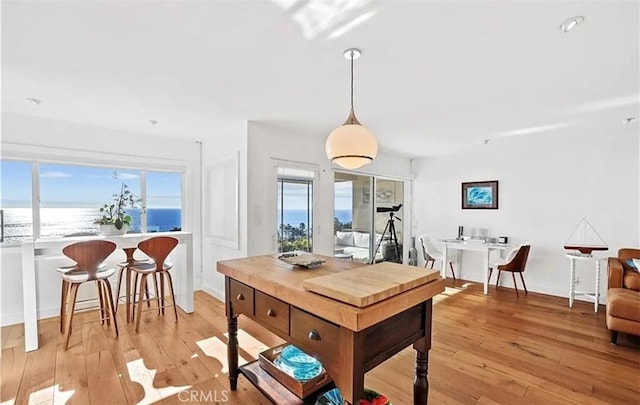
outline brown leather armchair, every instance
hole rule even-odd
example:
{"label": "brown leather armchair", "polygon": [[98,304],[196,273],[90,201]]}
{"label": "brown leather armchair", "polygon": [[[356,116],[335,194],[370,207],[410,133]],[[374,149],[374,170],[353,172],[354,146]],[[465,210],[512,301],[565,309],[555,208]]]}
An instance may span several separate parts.
{"label": "brown leather armchair", "polygon": [[606,313],[606,323],[608,328],[611,332],[611,342],[615,344],[617,343],[618,332],[628,333],[640,336],[640,274],[632,269],[626,262],[631,259],[640,259],[640,249],[629,249],[627,248],[618,250],[618,257],[610,257],[608,260],[608,291]]}

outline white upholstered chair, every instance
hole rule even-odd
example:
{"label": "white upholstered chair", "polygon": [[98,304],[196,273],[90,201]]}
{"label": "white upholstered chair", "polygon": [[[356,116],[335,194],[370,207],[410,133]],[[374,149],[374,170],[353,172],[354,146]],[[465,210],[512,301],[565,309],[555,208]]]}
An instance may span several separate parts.
{"label": "white upholstered chair", "polygon": [[[421,245],[425,262],[425,269],[431,262],[431,269],[436,261],[441,261],[443,266],[445,266],[445,258],[442,257],[442,253],[432,242],[429,236],[425,235],[422,235],[418,238]],[[456,278],[452,262],[448,261],[449,266],[451,270],[453,279],[456,280]]]}

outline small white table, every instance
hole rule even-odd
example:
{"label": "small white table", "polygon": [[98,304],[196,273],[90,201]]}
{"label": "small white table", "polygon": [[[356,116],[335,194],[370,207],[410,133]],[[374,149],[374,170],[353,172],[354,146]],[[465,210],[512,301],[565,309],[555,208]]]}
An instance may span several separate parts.
{"label": "small white table", "polygon": [[[586,255],[579,253],[567,253],[566,256],[570,262],[570,284],[569,303],[569,307],[572,307],[576,296],[584,296],[594,301],[594,312],[598,312],[599,299],[600,295],[600,278],[601,262],[607,259],[606,257],[598,257],[590,255]],[[576,280],[575,275],[576,261],[580,261],[595,262],[595,293],[575,291]]]}
{"label": "small white table", "polygon": [[444,239],[440,241],[443,243],[443,265],[441,271],[441,275],[444,279],[446,277],[445,272],[446,267],[448,250],[451,249],[464,250],[479,251],[483,253],[483,266],[484,264],[483,272],[484,294],[488,294],[488,274],[490,250],[496,250],[503,251],[511,248],[513,246],[509,244],[487,243],[473,240],[469,241],[453,239]]}

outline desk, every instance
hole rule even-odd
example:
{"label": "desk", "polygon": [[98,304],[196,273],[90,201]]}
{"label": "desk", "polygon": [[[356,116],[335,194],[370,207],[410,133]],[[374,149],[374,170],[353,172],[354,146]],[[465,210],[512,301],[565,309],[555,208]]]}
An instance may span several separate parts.
{"label": "desk", "polygon": [[427,380],[428,356],[431,345],[432,311],[432,297],[444,291],[444,280],[440,278],[368,306],[360,308],[304,290],[301,284],[306,279],[359,268],[363,264],[327,257],[325,265],[313,270],[293,269],[271,255],[217,262],[217,271],[225,275],[226,314],[228,319],[228,353],[230,389],[236,391],[239,372],[260,388],[258,373],[251,371],[253,363],[238,368],[237,318],[241,314],[251,319],[288,342],[297,346],[320,360],[343,396],[352,404],[357,404],[363,393],[365,373],[411,344],[416,351],[414,390],[414,404],[426,404],[428,397],[428,384]]}
{"label": "desk", "polygon": [[[578,253],[567,253],[566,256],[570,262],[570,284],[569,303],[569,307],[572,307],[576,296],[584,296],[594,301],[594,312],[598,312],[599,299],[600,293],[600,278],[601,262],[607,260],[607,257],[595,257],[591,255],[585,255]],[[595,290],[593,293],[589,292],[583,292],[575,291],[576,280],[575,279],[575,269],[577,261],[593,262],[595,265]]]}
{"label": "desk", "polygon": [[25,334],[25,351],[38,350],[38,308],[36,270],[38,261],[52,257],[61,257],[63,248],[68,245],[77,242],[98,239],[108,240],[116,243],[119,253],[123,248],[134,247],[140,242],[154,236],[171,236],[177,238],[185,248],[184,260],[177,265],[174,278],[176,290],[176,304],[187,313],[192,313],[194,308],[193,299],[193,257],[192,234],[187,232],[168,232],[164,233],[131,234],[111,236],[97,236],[46,238],[26,241],[22,243],[22,277],[23,299]]}
{"label": "desk", "polygon": [[503,251],[512,247],[510,244],[485,243],[478,241],[468,241],[453,239],[444,239],[440,241],[443,243],[443,263],[441,271],[441,277],[446,278],[445,273],[447,260],[447,254],[449,249],[480,251],[483,255],[483,272],[484,294],[488,294],[488,275],[490,251],[494,250]]}

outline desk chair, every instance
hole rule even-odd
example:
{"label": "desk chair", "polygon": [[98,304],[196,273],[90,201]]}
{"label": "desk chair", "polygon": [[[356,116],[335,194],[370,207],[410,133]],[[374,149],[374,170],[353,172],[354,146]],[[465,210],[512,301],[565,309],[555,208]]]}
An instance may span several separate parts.
{"label": "desk chair", "polygon": [[[165,281],[164,276],[166,275],[170,290],[171,299],[176,321],[178,320],[173,284],[171,275],[168,271],[174,266],[170,263],[166,262],[168,256],[178,243],[177,238],[162,236],[149,238],[138,244],[138,249],[151,258],[151,262],[137,264],[130,267],[130,270],[141,276],[140,282],[136,286],[137,291],[133,294],[138,296],[138,300],[134,302],[134,311],[137,311],[136,318],[136,332],[139,332],[139,328],[142,312],[142,304],[151,300],[157,300],[160,314],[164,315],[164,308],[170,305],[165,305]],[[155,279],[155,275],[159,276],[160,290],[158,292],[158,283],[155,283],[155,298],[149,299],[143,299],[148,290],[147,283],[147,279],[150,275]]]}
{"label": "desk chair", "polygon": [[64,345],[65,351],[68,347],[71,330],[78,289],[81,284],[91,281],[97,282],[100,305],[100,319],[104,324],[105,318],[108,326],[113,321],[116,337],[118,337],[118,330],[110,284],[108,279],[116,270],[105,268],[102,264],[107,257],[115,250],[116,244],[110,241],[98,240],[92,240],[72,244],[63,248],[63,254],[76,262],[76,265],[59,269],[63,281],[62,288],[62,306],[66,310],[62,311],[61,322],[66,321],[66,329],[61,324],[61,332],[65,333]]}
{"label": "desk chair", "polygon": [[[429,236],[425,235],[420,235],[419,239],[422,249],[425,262],[425,269],[431,261],[431,269],[436,261],[441,261],[443,266],[445,266],[445,260],[447,259],[442,257],[442,252],[437,249],[433,244]],[[453,266],[452,261],[449,261],[448,263],[450,267],[453,279],[456,280],[456,278]]]}
{"label": "desk chair", "polygon": [[489,269],[489,281],[490,279],[494,268],[498,270],[498,275],[496,281],[496,287],[498,287],[500,275],[502,271],[507,271],[512,272],[512,275],[517,297],[519,297],[519,295],[516,282],[515,273],[519,273],[526,295],[528,293],[524,279],[522,274],[525,270],[528,257],[530,250],[530,245],[526,244],[523,244],[509,252],[504,261],[500,260],[491,263]]}

